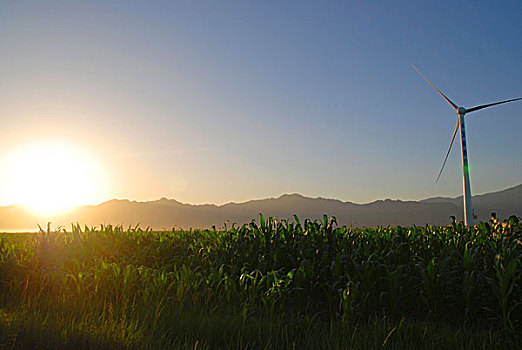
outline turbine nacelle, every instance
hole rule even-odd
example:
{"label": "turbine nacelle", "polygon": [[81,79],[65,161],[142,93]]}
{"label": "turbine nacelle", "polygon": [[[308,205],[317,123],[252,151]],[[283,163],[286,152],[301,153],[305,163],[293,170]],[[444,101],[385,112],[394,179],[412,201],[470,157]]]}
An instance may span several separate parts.
{"label": "turbine nacelle", "polygon": [[462,115],[466,114],[467,113],[467,109],[463,107],[458,107],[457,112],[457,114]]}

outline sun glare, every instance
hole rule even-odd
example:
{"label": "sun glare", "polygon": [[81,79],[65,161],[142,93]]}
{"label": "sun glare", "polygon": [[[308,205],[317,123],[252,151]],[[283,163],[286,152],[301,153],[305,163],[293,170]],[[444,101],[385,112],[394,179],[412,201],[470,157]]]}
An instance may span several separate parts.
{"label": "sun glare", "polygon": [[102,193],[103,178],[101,168],[94,158],[87,152],[71,145],[54,142],[41,142],[31,144],[14,150],[4,156],[2,160],[2,172],[3,196],[4,202],[21,205],[41,216],[49,216],[63,213],[79,205],[91,204],[99,200]]}

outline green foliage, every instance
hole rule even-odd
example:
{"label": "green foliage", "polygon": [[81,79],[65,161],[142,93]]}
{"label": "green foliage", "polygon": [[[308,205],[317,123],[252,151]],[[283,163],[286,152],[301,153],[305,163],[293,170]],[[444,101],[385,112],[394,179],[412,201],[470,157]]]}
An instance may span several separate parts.
{"label": "green foliage", "polygon": [[[49,226],[37,234],[0,234],[0,339],[8,339],[0,348],[24,344],[45,344],[49,347],[89,348],[96,347],[129,348],[193,348],[196,340],[199,348],[275,348],[305,347],[320,344],[320,348],[338,348],[393,347],[403,343],[418,349],[426,333],[447,341],[434,333],[460,328],[461,335],[440,346],[480,348],[487,347],[516,347],[521,344],[517,334],[522,334],[522,283],[520,265],[522,254],[522,224],[517,217],[502,222],[494,216],[489,222],[470,227],[454,222],[448,226],[355,228],[337,226],[336,220],[325,215],[321,221],[277,220],[260,214],[259,221],[223,229],[154,232],[149,229],[106,225],[99,228],[72,226],[70,231],[61,228],[54,233]],[[364,341],[378,335],[383,333],[379,344]],[[424,335],[411,331],[424,326]],[[229,332],[231,339],[223,338],[223,332]]]}

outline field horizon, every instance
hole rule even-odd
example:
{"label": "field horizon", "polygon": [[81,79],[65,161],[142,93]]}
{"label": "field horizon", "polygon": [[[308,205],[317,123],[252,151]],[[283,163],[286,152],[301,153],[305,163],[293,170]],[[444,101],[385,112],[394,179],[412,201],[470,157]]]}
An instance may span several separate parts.
{"label": "field horizon", "polygon": [[[78,223],[82,225],[95,226],[108,223],[133,227],[137,224],[159,230],[175,228],[199,228],[222,227],[226,222],[241,225],[249,222],[260,213],[282,219],[291,219],[295,215],[309,219],[319,218],[325,214],[336,217],[340,225],[363,227],[398,225],[443,225],[451,221],[450,217],[455,216],[458,221],[462,220],[462,196],[454,197],[436,197],[415,201],[409,201],[385,199],[362,204],[321,197],[312,198],[296,193],[283,194],[278,197],[251,200],[239,203],[232,202],[220,205],[210,204],[186,204],[173,199],[164,198],[148,201],[136,201],[124,199],[114,199],[95,205],[81,206],[66,213],[52,217],[44,217],[36,215],[18,206],[0,207],[0,232],[39,231],[37,224],[44,226],[51,221],[54,227],[70,227],[71,223]],[[522,216],[522,184],[497,191],[473,196],[474,204],[478,214],[478,220],[488,221],[492,212],[503,218],[507,218],[512,215]],[[24,227],[29,222],[33,222],[33,227]]]}

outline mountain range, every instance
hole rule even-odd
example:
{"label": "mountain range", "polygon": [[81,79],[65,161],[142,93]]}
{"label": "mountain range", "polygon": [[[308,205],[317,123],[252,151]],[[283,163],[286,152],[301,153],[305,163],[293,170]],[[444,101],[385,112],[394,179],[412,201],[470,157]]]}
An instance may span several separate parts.
{"label": "mountain range", "polygon": [[[223,227],[226,222],[239,224],[248,223],[262,213],[266,216],[272,216],[282,219],[291,219],[296,214],[301,219],[320,219],[325,214],[336,217],[338,224],[357,227],[399,225],[403,226],[432,224],[441,225],[449,223],[451,215],[462,221],[462,196],[454,198],[437,197],[418,201],[380,200],[365,204],[361,204],[333,199],[305,197],[299,194],[284,194],[277,198],[253,200],[241,203],[192,205],[164,198],[158,200],[141,202],[115,199],[97,205],[81,206],[65,214],[52,218],[53,227],[62,226],[67,228],[73,223],[91,226],[106,224],[133,226],[139,224],[141,228],[150,227],[154,229],[195,228]],[[477,213],[479,221],[487,221],[493,211],[501,218],[506,218],[512,215],[522,216],[522,184],[501,191],[473,196],[473,205]],[[38,225],[47,224],[47,219],[35,215],[17,206],[0,207],[0,231],[36,230]]]}

